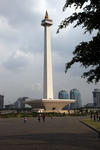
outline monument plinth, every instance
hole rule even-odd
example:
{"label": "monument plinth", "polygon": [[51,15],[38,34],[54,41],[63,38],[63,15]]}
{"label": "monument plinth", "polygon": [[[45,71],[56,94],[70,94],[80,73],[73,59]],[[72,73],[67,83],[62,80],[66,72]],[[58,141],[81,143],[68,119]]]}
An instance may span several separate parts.
{"label": "monument plinth", "polygon": [[52,71],[52,62],[51,58],[52,60],[51,53],[51,41],[50,37],[51,39],[50,32],[50,27],[53,23],[51,19],[49,19],[48,13],[47,10],[45,16],[44,20],[42,20],[41,24],[44,28],[44,73],[43,90],[43,99],[29,99],[24,103],[26,103],[32,106],[32,108],[39,108],[49,110],[60,110],[65,106],[71,103],[75,102],[75,100],[69,99],[54,99],[53,96],[53,88]]}

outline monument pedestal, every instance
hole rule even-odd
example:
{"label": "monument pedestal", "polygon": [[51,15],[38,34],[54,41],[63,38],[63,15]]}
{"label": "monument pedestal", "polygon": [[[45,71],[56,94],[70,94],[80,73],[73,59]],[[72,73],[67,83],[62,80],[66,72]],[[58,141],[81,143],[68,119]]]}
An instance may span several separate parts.
{"label": "monument pedestal", "polygon": [[71,103],[74,103],[76,101],[72,99],[30,99],[26,101],[26,105],[27,104],[31,105],[33,109],[38,108],[38,109],[51,110],[60,110],[65,106]]}

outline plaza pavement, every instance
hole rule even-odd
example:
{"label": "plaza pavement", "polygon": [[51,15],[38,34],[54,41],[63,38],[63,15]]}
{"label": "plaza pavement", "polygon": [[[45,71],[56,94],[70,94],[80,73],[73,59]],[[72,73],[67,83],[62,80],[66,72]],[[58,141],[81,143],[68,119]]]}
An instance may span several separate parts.
{"label": "plaza pavement", "polygon": [[19,118],[20,119],[0,119],[0,150],[96,150],[100,149],[100,138],[98,138],[96,133],[81,123],[80,122],[80,117],[54,117],[52,121],[49,117],[47,117],[45,122],[38,122],[37,118],[31,118],[27,120],[27,123],[24,123],[23,119]]}

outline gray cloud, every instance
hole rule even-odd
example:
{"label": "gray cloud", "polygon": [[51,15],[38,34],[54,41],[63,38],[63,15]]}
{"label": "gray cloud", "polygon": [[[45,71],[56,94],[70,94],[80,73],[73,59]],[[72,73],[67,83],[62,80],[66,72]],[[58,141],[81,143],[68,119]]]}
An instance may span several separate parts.
{"label": "gray cloud", "polygon": [[3,64],[5,68],[13,71],[18,71],[16,70],[20,71],[19,70],[27,65],[27,63],[25,59],[17,58],[17,59],[12,57],[8,57],[10,58]]}
{"label": "gray cloud", "polygon": [[[23,25],[27,24],[29,21],[29,20],[33,20],[32,18],[36,17],[35,16],[35,11],[34,14],[31,13],[30,8],[32,4],[32,1],[30,0],[26,1],[28,0],[20,0],[22,1],[14,0],[8,0],[10,1],[6,0],[0,0],[0,15],[5,16],[8,20],[8,22],[16,27],[20,25],[20,26]],[[34,0],[33,2],[35,2]]]}

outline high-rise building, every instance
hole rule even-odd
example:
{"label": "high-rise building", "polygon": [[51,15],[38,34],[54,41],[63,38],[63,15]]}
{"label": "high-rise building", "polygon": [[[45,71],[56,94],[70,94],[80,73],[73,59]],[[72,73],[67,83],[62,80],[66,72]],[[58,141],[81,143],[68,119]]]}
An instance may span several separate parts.
{"label": "high-rise building", "polygon": [[93,93],[92,91],[93,95],[93,100],[94,106],[99,107],[100,107],[100,89],[94,89]]}
{"label": "high-rise building", "polygon": [[70,92],[70,99],[75,99],[77,101],[75,103],[71,103],[70,105],[70,109],[76,109],[82,107],[81,95],[79,91],[80,90],[74,89],[73,88]]}
{"label": "high-rise building", "polygon": [[68,93],[66,90],[61,90],[60,92],[59,90],[58,97],[60,99],[68,99],[69,98]]}
{"label": "high-rise building", "polygon": [[4,95],[0,95],[0,109],[3,109],[4,103]]}
{"label": "high-rise building", "polygon": [[[69,96],[67,91],[65,90],[61,90],[60,92],[59,90],[58,97],[60,99],[69,99]],[[70,104],[67,105],[62,108],[64,110],[68,110],[70,108]]]}

